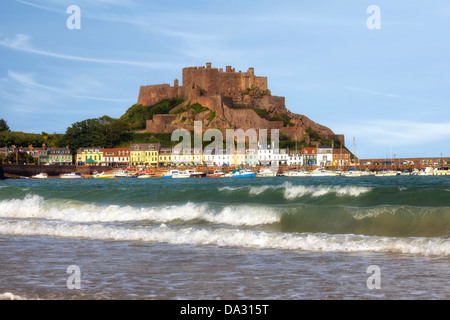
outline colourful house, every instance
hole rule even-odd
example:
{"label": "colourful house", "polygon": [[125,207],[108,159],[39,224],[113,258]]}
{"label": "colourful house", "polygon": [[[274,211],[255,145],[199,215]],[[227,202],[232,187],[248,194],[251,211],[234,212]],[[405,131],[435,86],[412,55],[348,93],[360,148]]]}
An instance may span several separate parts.
{"label": "colourful house", "polygon": [[92,165],[96,164],[99,165],[102,163],[103,159],[104,152],[104,148],[98,147],[92,147],[88,148],[79,148],[77,151],[77,156],[76,154],[77,161],[76,161],[78,165],[82,165],[87,164]]}
{"label": "colourful house", "polygon": [[315,148],[309,147],[311,148],[305,148],[302,150],[303,164],[309,166],[313,166],[317,165],[317,149]]}
{"label": "colourful house", "polygon": [[121,167],[128,166],[130,162],[130,148],[105,148],[103,152],[103,158],[102,165],[114,167],[118,166]]}
{"label": "colourful house", "polygon": [[157,167],[159,162],[159,152],[161,148],[161,143],[133,143],[130,147],[130,164],[133,166],[144,166]]}
{"label": "colourful house", "polygon": [[170,148],[161,148],[159,152],[159,166],[163,166],[165,167],[169,166],[173,164],[172,155],[172,149]]}
{"label": "colourful house", "polygon": [[52,164],[67,165],[71,165],[73,162],[73,157],[71,153],[69,148],[65,147],[67,148],[50,148],[46,149],[47,153],[46,159],[48,163]]}

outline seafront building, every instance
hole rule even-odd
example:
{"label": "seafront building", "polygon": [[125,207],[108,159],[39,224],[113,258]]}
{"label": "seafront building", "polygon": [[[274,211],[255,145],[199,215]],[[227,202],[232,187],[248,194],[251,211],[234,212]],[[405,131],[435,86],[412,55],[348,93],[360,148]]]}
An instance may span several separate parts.
{"label": "seafront building", "polygon": [[130,148],[105,148],[103,152],[103,160],[101,164],[105,166],[118,167],[128,166],[130,162]]}
{"label": "seafront building", "polygon": [[[47,149],[47,155],[48,163],[50,164],[67,165],[71,165],[73,162],[73,157],[68,147],[64,148],[51,148]],[[41,160],[41,164],[45,164],[42,162]]]}
{"label": "seafront building", "polygon": [[165,167],[173,165],[172,153],[172,149],[170,148],[160,148],[158,159],[159,165]]}
{"label": "seafront building", "polygon": [[133,166],[144,166],[157,167],[159,162],[159,152],[161,147],[161,143],[132,143],[130,147],[130,164]]}
{"label": "seafront building", "polygon": [[102,147],[90,147],[88,148],[80,148],[77,150],[76,159],[76,163],[79,165],[99,165],[102,163],[103,159],[104,148]]}
{"label": "seafront building", "polygon": [[339,148],[334,148],[333,151],[333,166],[338,167],[342,167],[347,166],[351,164],[351,154],[347,149]]}
{"label": "seafront building", "polygon": [[177,150],[170,148],[162,148],[160,143],[131,143],[129,148],[113,148],[91,147],[78,149],[74,160],[69,148],[48,148],[44,145],[40,148],[20,148],[12,147],[0,149],[0,153],[4,158],[12,152],[27,153],[33,156],[35,164],[69,165],[74,163],[78,165],[93,165],[115,167],[158,167],[181,166],[214,166],[218,167],[227,166],[235,167],[242,166],[254,167],[259,166],[310,166],[333,167],[338,168],[353,165],[352,154],[346,148],[335,148],[331,146],[306,147],[301,150],[290,151],[286,148],[278,148],[273,144],[258,144],[257,148],[251,148],[243,150],[226,148],[208,149],[203,150],[188,148]]}
{"label": "seafront building", "polygon": [[297,151],[289,153],[287,164],[289,166],[303,166],[303,157],[301,152]]}
{"label": "seafront building", "polygon": [[328,166],[332,166],[333,164],[333,147],[331,146],[318,146],[317,149],[317,164],[322,167]]}
{"label": "seafront building", "polygon": [[305,148],[302,150],[303,164],[307,166],[316,166],[317,164],[317,150],[318,149],[310,147],[312,148]]}

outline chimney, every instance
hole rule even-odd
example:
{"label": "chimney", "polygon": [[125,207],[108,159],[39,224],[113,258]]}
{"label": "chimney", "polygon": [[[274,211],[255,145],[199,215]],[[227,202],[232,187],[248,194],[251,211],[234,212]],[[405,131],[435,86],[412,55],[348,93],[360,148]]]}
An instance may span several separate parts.
{"label": "chimney", "polygon": [[249,73],[253,75],[254,75],[254,68],[252,67],[248,69],[248,73]]}
{"label": "chimney", "polygon": [[206,68],[209,69],[211,68],[211,62],[207,62],[206,64]]}

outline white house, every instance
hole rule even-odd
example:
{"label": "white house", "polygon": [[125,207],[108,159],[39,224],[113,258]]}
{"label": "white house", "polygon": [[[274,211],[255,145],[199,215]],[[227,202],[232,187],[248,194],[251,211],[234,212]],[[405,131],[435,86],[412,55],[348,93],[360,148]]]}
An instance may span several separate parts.
{"label": "white house", "polygon": [[333,147],[331,146],[319,146],[317,149],[317,164],[320,166],[332,166],[333,164]]}
{"label": "white house", "polygon": [[302,152],[296,151],[298,152],[291,152],[289,155],[287,164],[290,166],[303,166],[303,157],[301,153]]}
{"label": "white house", "polygon": [[225,166],[230,166],[230,149],[226,149],[220,148],[217,153],[213,155],[214,163],[218,166],[222,166],[227,165]]}

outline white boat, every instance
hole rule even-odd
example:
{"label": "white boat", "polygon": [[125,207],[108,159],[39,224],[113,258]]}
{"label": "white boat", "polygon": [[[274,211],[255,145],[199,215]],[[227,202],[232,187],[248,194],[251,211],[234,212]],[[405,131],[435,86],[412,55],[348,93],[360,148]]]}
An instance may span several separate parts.
{"label": "white boat", "polygon": [[136,177],[140,179],[150,178],[154,177],[154,174],[147,173],[143,173],[141,174],[140,174]]}
{"label": "white boat", "polygon": [[40,173],[31,177],[34,179],[46,179],[48,178],[48,174],[46,173],[40,172],[42,173]]}
{"label": "white boat", "polygon": [[178,172],[178,170],[172,170],[164,172],[163,172],[161,176],[161,178],[172,178],[173,172]]}
{"label": "white boat", "polygon": [[269,169],[263,169],[259,171],[256,175],[258,177],[274,177],[276,176],[276,172],[273,171]]}
{"label": "white boat", "polygon": [[314,170],[309,174],[314,177],[325,176],[337,176],[338,174],[332,171],[328,170],[327,170],[324,168],[318,168]]}
{"label": "white boat", "polygon": [[400,174],[396,171],[390,170],[388,171],[381,171],[376,173],[375,176],[379,177],[396,176]]}
{"label": "white boat", "polygon": [[345,171],[343,175],[347,177],[360,177],[362,174],[362,172],[358,170],[348,170],[346,173]]}
{"label": "white boat", "polygon": [[73,173],[64,174],[60,174],[60,178],[63,179],[80,179],[82,178],[82,174],[79,172],[71,172]]}
{"label": "white boat", "polygon": [[310,175],[310,173],[306,170],[301,170],[297,171],[293,170],[288,170],[290,171],[286,171],[281,175],[288,177],[305,177]]}
{"label": "white boat", "polygon": [[179,178],[190,178],[190,173],[189,171],[185,171],[173,170],[172,173],[172,178],[178,179]]}
{"label": "white boat", "polygon": [[112,178],[115,177],[111,174],[108,174],[104,172],[100,173],[98,173],[93,175],[94,178]]}
{"label": "white boat", "polygon": [[419,175],[434,175],[435,171],[435,169],[431,167],[425,167],[427,168],[423,168],[422,171],[420,171]]}
{"label": "white boat", "polygon": [[114,173],[114,177],[119,178],[123,177],[126,178],[131,177],[131,175],[128,171],[124,170],[119,170]]}

